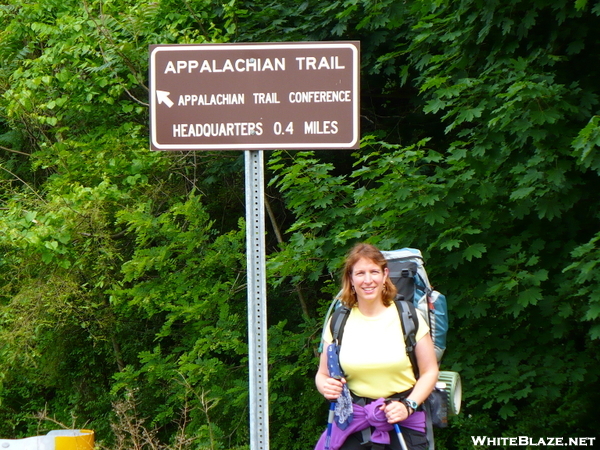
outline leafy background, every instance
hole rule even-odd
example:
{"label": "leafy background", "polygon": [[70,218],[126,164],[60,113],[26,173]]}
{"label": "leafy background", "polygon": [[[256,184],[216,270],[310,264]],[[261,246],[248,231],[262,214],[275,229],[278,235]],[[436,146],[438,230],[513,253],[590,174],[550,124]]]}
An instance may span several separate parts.
{"label": "leafy background", "polygon": [[248,381],[243,156],[240,152],[155,153],[148,150],[148,45],[177,43],[360,40],[362,56],[362,143],[360,151],[267,152],[269,381],[271,447],[290,449],[311,449],[324,426],[327,406],[313,386],[321,321],[330,298],[337,291],[339,266],[350,245],[363,239],[386,249],[409,246],[423,249],[435,286],[449,296],[452,332],[442,368],[461,372],[464,385],[463,412],[436,434],[438,449],[472,449],[471,436],[596,436],[595,407],[600,401],[600,269],[600,183],[599,49],[600,2],[564,0],[505,1],[379,0],[298,1],[136,0],[1,0],[0,17],[0,437],[21,438],[63,427],[95,429],[98,447],[109,449],[248,449]]}

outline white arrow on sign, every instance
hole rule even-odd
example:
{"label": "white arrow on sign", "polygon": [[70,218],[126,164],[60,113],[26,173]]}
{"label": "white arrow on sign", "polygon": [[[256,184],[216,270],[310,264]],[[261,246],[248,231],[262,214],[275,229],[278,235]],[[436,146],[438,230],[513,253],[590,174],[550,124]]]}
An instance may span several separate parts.
{"label": "white arrow on sign", "polygon": [[174,104],[175,103],[169,99],[170,92],[158,90],[156,90],[157,98],[159,104],[162,103],[166,104],[170,109]]}

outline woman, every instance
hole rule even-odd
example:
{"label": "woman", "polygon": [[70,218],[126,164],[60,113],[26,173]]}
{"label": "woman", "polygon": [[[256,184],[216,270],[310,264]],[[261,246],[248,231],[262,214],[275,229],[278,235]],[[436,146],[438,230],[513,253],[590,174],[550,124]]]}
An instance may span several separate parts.
{"label": "woman", "polygon": [[[425,428],[425,414],[419,408],[434,388],[438,375],[438,367],[433,345],[427,324],[420,314],[415,351],[420,376],[417,381],[405,348],[403,333],[397,309],[394,304],[396,289],[390,279],[386,260],[377,248],[368,244],[358,244],[348,254],[343,271],[341,300],[351,311],[345,326],[339,358],[345,377],[341,379],[330,378],[327,361],[327,352],[323,351],[315,380],[317,389],[328,401],[335,401],[339,398],[346,383],[352,394],[354,411],[372,407],[381,420],[381,425],[370,424],[365,430],[345,432],[337,426],[333,427],[331,450],[362,450],[371,433],[378,433],[379,442],[372,448],[402,450],[392,424],[398,423],[401,427],[403,437],[409,450],[428,449]],[[328,326],[325,335],[325,349],[333,340]],[[316,448],[323,448],[323,436]]]}

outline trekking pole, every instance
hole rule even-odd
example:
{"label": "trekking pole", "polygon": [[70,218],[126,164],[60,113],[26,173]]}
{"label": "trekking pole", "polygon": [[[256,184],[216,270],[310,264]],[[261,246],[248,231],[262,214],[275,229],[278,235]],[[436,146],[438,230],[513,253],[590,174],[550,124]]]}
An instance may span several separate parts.
{"label": "trekking pole", "polygon": [[333,400],[330,404],[328,418],[326,434],[326,438],[324,448],[324,450],[330,450],[330,444],[332,431],[335,412],[335,408],[336,404]]}
{"label": "trekking pole", "polygon": [[400,427],[398,423],[394,423],[394,427],[402,448],[404,450],[408,450],[402,433]]}

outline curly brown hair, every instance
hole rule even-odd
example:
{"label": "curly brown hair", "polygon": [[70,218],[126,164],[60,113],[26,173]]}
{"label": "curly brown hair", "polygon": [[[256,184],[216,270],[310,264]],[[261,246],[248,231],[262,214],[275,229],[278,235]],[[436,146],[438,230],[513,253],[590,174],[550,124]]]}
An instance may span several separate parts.
{"label": "curly brown hair", "polygon": [[[352,284],[351,280],[353,267],[362,257],[372,261],[380,267],[383,271],[388,268],[387,262],[380,250],[376,247],[370,244],[363,243],[359,243],[351,249],[346,258],[342,276],[342,289],[340,295],[340,299],[345,306],[351,308],[357,304],[357,298],[356,294],[352,289]],[[397,292],[396,288],[389,276],[385,278],[383,294],[383,302],[385,306],[390,306],[395,299]]]}

